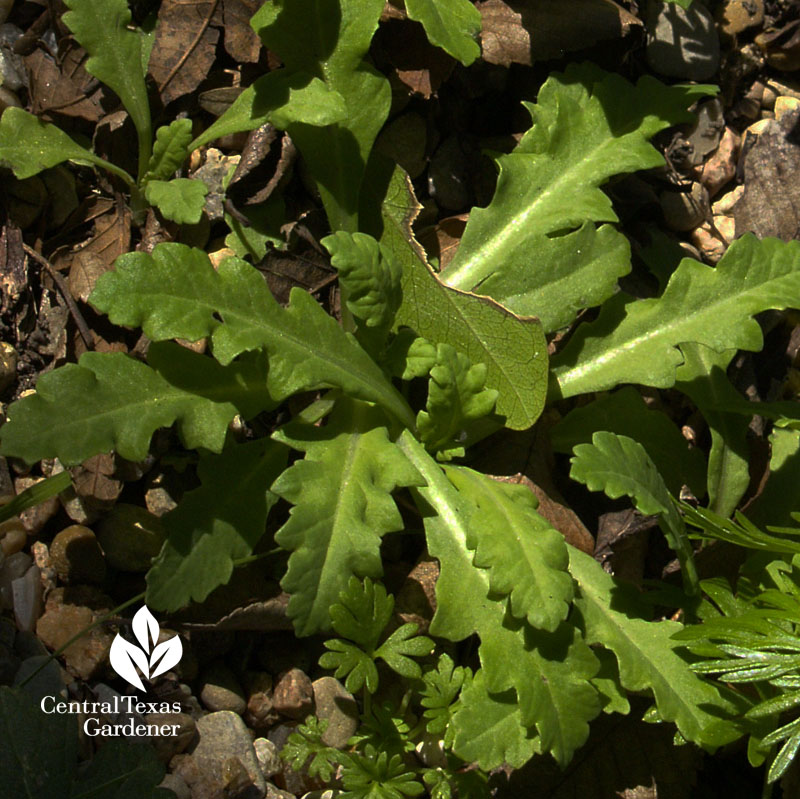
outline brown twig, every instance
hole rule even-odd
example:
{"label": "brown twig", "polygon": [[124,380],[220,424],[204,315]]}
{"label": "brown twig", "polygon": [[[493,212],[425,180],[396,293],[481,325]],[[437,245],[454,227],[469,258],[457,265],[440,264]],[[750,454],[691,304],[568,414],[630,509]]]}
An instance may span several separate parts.
{"label": "brown twig", "polygon": [[94,335],[88,326],[76,304],[62,275],[54,268],[46,258],[28,245],[23,243],[23,249],[26,254],[46,269],[59,290],[70,313],[86,346],[90,350],[94,349],[95,343]]}

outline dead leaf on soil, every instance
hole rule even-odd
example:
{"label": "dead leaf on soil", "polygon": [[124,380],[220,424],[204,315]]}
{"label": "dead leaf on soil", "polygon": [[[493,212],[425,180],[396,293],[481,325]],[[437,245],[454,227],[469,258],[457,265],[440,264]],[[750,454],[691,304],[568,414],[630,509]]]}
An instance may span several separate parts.
{"label": "dead leaf on soil", "polygon": [[455,256],[468,219],[469,214],[460,214],[442,219],[434,226],[423,231],[418,239],[430,257],[438,260],[439,270],[443,272]]}
{"label": "dead leaf on soil", "polygon": [[115,460],[112,454],[105,453],[90,458],[78,466],[70,469],[72,477],[74,491],[80,499],[85,509],[92,517],[96,517],[98,512],[109,510],[120,495],[124,484],[114,476],[115,468]]}
{"label": "dead leaf on soil", "polygon": [[227,52],[236,62],[254,63],[258,61],[261,46],[261,42],[254,30],[249,26],[249,20],[262,4],[259,0],[224,0],[224,45]]}
{"label": "dead leaf on soil", "polygon": [[85,50],[76,46],[67,46],[60,67],[52,56],[43,49],[37,49],[24,58],[29,75],[29,89],[32,102],[32,110],[34,114],[48,118],[54,113],[67,116],[79,117],[95,123],[105,114],[101,104],[103,93],[102,85],[86,72],[83,66],[86,58]]}
{"label": "dead leaf on soil", "polygon": [[747,232],[753,232],[760,237],[777,237],[786,241],[800,238],[800,145],[797,134],[797,128],[800,123],[800,108],[783,116],[780,122],[773,120],[763,120],[757,135],[748,130],[743,138],[742,153],[739,167],[744,176],[744,193],[732,210],[735,221],[735,234],[737,238]]}
{"label": "dead leaf on soil", "polygon": [[217,0],[165,0],[159,10],[157,31],[148,69],[159,88],[162,101],[165,106],[177,98],[194,91],[206,77],[215,60],[219,32],[216,26],[223,27],[222,11]]}
{"label": "dead leaf on soil", "polygon": [[130,249],[131,216],[128,208],[120,202],[107,213],[95,219],[93,236],[72,255],[69,271],[69,284],[70,292],[76,300],[87,301],[98,277],[111,269],[116,258]]}
{"label": "dead leaf on soil", "polygon": [[563,57],[565,53],[588,48],[597,42],[624,37],[636,28],[643,29],[643,22],[611,0],[513,0],[509,3],[502,0],[486,0],[478,4],[482,18],[481,42],[483,58],[490,63],[508,67],[512,63],[530,65],[536,61]]}

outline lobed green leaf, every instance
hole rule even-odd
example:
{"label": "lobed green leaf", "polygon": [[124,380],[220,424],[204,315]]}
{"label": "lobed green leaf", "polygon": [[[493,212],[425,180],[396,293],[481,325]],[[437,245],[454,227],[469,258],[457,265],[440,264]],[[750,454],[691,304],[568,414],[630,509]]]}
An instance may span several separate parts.
{"label": "lobed green leaf", "polygon": [[632,382],[663,388],[672,386],[683,357],[677,346],[686,342],[700,343],[719,352],[730,349],[761,350],[764,338],[754,315],[766,310],[800,306],[800,241],[784,242],[774,239],[759,240],[748,233],[733,243],[715,268],[685,258],[671,277],[662,297],[635,301],[621,292],[606,303],[596,321],[580,325],[565,348],[553,360],[553,396],[567,397],[611,388],[621,383]]}
{"label": "lobed green leaf", "polygon": [[579,592],[574,603],[581,615],[587,641],[592,644],[599,644],[613,651],[617,658],[621,683],[629,691],[652,690],[660,717],[667,721],[674,721],[684,739],[706,746],[716,747],[735,739],[740,734],[733,724],[719,726],[720,717],[731,717],[746,707],[746,702],[695,675],[688,664],[675,650],[681,645],[671,637],[682,629],[680,623],[669,621],[649,622],[642,617],[643,606],[635,593],[606,573],[596,561],[573,547],[569,547],[570,572],[578,584]]}
{"label": "lobed green leaf", "polygon": [[87,71],[115,92],[128,112],[136,128],[139,144],[139,180],[143,177],[150,159],[152,133],[149,103],[144,77],[146,66],[144,61],[143,40],[140,33],[130,28],[131,14],[126,0],[65,0],[65,4],[70,10],[61,18],[75,38],[90,56],[85,65]]}
{"label": "lobed green leaf", "polygon": [[595,224],[618,221],[610,200],[599,187],[614,175],[662,165],[664,159],[647,140],[666,127],[691,118],[685,110],[692,101],[684,89],[666,86],[651,77],[644,77],[634,86],[618,75],[608,74],[591,65],[571,65],[564,74],[552,74],[540,89],[536,105],[525,103],[534,123],[512,153],[497,158],[500,172],[494,198],[488,207],[473,209],[457,253],[443,274],[443,280],[453,287],[490,296],[514,312],[540,318],[546,332],[568,325],[582,308],[598,305],[613,294],[617,279],[630,271],[629,249],[625,237],[610,226]]}
{"label": "lobed green leaf", "polygon": [[157,206],[165,218],[179,224],[195,224],[199,222],[202,214],[208,189],[207,185],[200,179],[177,178],[168,181],[152,179],[146,183],[144,191],[147,201],[152,205]]}
{"label": "lobed green leaf", "polygon": [[70,364],[43,375],[37,384],[37,392],[12,404],[8,411],[8,420],[0,432],[3,454],[22,458],[31,463],[43,458],[56,457],[65,465],[77,464],[96,454],[113,450],[129,460],[140,461],[146,457],[151,436],[156,429],[176,423],[186,448],[204,447],[218,453],[222,449],[228,425],[237,412],[247,417],[274,405],[264,386],[263,359],[250,358],[223,367],[211,359],[169,342],[151,345],[148,355],[149,366],[120,353],[85,353],[77,364]]}
{"label": "lobed green leaf", "polygon": [[271,490],[294,505],[289,519],[276,535],[276,541],[291,553],[286,574],[281,584],[292,595],[288,609],[298,635],[308,635],[330,628],[329,609],[337,600],[352,576],[378,578],[382,573],[380,543],[382,534],[402,529],[403,522],[390,492],[400,486],[418,485],[422,479],[401,450],[389,439],[383,414],[377,409],[358,402],[339,402],[325,427],[292,424],[275,434],[276,439],[306,453],[304,459],[298,461],[277,480]]}
{"label": "lobed green leaf", "polygon": [[573,596],[573,582],[567,570],[568,554],[563,536],[535,511],[539,501],[528,488],[499,482],[464,467],[446,467],[445,472],[452,483],[474,508],[470,518],[467,546],[475,551],[474,566],[488,569],[491,589],[496,595],[509,595],[511,610],[516,617],[525,618],[532,627],[555,631],[567,616]]}
{"label": "lobed green leaf", "polygon": [[89,301],[117,324],[141,327],[151,340],[182,338],[192,341],[211,335],[214,356],[225,365],[244,351],[264,348],[269,356],[268,391],[280,402],[295,392],[336,386],[352,396],[379,403],[411,429],[415,423],[408,405],[367,353],[306,292],[294,287],[288,308],[279,307],[259,271],[239,258],[228,258],[215,270],[205,252],[179,244],[158,244],[151,253],[128,253],[117,259],[115,270],[100,277]]}
{"label": "lobed green leaf", "polygon": [[659,521],[668,543],[679,559],[686,590],[691,596],[699,593],[699,580],[690,543],[686,534],[684,523],[664,482],[646,451],[639,443],[628,437],[604,431],[593,434],[592,444],[580,444],[575,446],[570,477],[586,485],[592,491],[602,490],[613,500],[625,495],[632,498],[638,510],[644,515],[659,514]]}

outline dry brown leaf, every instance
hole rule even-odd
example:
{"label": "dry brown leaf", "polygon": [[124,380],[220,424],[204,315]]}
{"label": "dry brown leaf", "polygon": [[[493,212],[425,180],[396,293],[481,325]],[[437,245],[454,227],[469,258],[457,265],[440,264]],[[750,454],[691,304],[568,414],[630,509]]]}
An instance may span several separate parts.
{"label": "dry brown leaf", "polygon": [[74,298],[85,302],[93,289],[97,278],[105,272],[111,269],[116,258],[129,250],[130,246],[131,217],[129,209],[120,202],[108,212],[94,219],[94,235],[71,256],[69,271],[69,289]]}
{"label": "dry brown leaf", "polygon": [[634,28],[643,29],[643,22],[611,0],[513,0],[509,3],[502,0],[487,0],[478,4],[482,18],[481,44],[484,61],[508,67],[512,63],[530,65],[536,61],[563,57],[566,52],[585,49],[598,42],[627,36]]}
{"label": "dry brown leaf", "polygon": [[431,258],[437,259],[439,264],[439,270],[443,272],[455,256],[468,219],[468,214],[461,214],[442,219],[434,226],[420,233],[419,240]]}
{"label": "dry brown leaf", "polygon": [[214,61],[219,32],[213,25],[223,26],[222,11],[217,0],[165,0],[159,9],[156,37],[149,64],[149,72],[158,86],[162,101],[165,106],[177,98],[194,91],[206,77]]}
{"label": "dry brown leaf", "polygon": [[124,484],[114,476],[115,466],[114,455],[105,453],[90,458],[78,466],[70,469],[72,477],[74,490],[88,512],[93,516],[98,512],[109,510],[120,495]]}
{"label": "dry brown leaf", "polygon": [[105,113],[101,105],[103,89],[96,79],[86,73],[83,64],[86,54],[81,48],[69,47],[65,52],[60,68],[53,57],[43,49],[36,49],[24,59],[29,75],[29,89],[32,102],[32,110],[34,114],[48,118],[54,113],[66,116],[80,117],[92,122],[97,122]]}
{"label": "dry brown leaf", "polygon": [[223,16],[224,20],[224,46],[229,55],[239,63],[245,62],[254,63],[258,61],[261,46],[261,42],[258,36],[248,23],[262,3],[257,0],[224,0]]}

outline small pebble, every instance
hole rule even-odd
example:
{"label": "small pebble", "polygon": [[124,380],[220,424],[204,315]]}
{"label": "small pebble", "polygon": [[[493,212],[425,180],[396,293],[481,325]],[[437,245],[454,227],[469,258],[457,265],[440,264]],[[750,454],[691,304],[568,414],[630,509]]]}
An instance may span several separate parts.
{"label": "small pebble", "polygon": [[266,783],[260,769],[253,746],[251,735],[240,716],[230,711],[221,711],[208,714],[197,722],[197,729],[199,740],[191,755],[199,771],[209,778],[224,785],[222,772],[223,766],[232,757],[238,758],[253,784],[258,790],[258,795],[263,797],[266,790]]}
{"label": "small pebble", "polygon": [[283,769],[283,763],[280,757],[278,747],[266,738],[256,738],[253,744],[257,759],[262,773],[267,780],[268,780]]}
{"label": "small pebble", "polygon": [[102,550],[93,531],[87,527],[80,525],[72,525],[57,533],[50,546],[50,557],[53,565],[62,581],[66,583],[89,583],[98,584],[104,581],[106,574],[106,565]]}
{"label": "small pebble", "polygon": [[659,197],[666,225],[672,230],[680,232],[692,230],[698,226],[706,217],[708,213],[708,194],[705,188],[698,182],[693,182],[690,192],[682,192],[671,190],[663,191]]}
{"label": "small pebble", "polygon": [[22,522],[18,517],[15,517],[0,523],[0,546],[5,556],[9,556],[21,551],[25,546],[27,542],[27,532]]}
{"label": "small pebble", "polygon": [[36,623],[42,612],[43,598],[43,592],[38,567],[33,563],[23,576],[12,581],[11,585],[15,619],[20,630],[31,632],[35,629]]}
{"label": "small pebble", "polygon": [[173,733],[176,726],[177,734],[150,736],[150,740],[155,749],[159,759],[166,764],[175,755],[181,753],[187,749],[194,739],[196,734],[196,722],[191,716],[185,713],[152,713],[145,716],[145,724],[154,725],[159,727],[168,726],[173,729],[168,732]]}
{"label": "small pebble", "polygon": [[327,676],[317,679],[313,684],[313,693],[316,716],[320,721],[327,720],[328,726],[322,737],[323,743],[337,749],[345,749],[348,741],[356,731],[359,721],[359,713],[357,704],[351,693],[347,691],[341,683],[333,677]]}
{"label": "small pebble", "polygon": [[291,668],[280,676],[275,686],[273,694],[273,705],[280,714],[293,719],[302,719],[313,710],[313,690],[311,681],[303,671],[297,668]]}
{"label": "small pebble", "polygon": [[192,791],[183,779],[178,775],[174,773],[169,773],[163,778],[158,787],[166,789],[175,794],[176,799],[192,799]]}
{"label": "small pebble", "polygon": [[726,0],[718,6],[716,14],[721,30],[729,36],[733,36],[753,27],[761,25],[764,20],[764,5],[763,0]]}
{"label": "small pebble", "polygon": [[708,161],[703,165],[700,174],[700,181],[707,190],[709,197],[713,197],[728,183],[735,177],[740,140],[738,134],[730,128],[726,127],[718,148]]}
{"label": "small pebble", "polygon": [[25,552],[19,552],[5,559],[0,570],[0,598],[3,607],[9,609],[13,608],[12,582],[17,579],[23,576],[30,567],[32,563],[31,557]]}
{"label": "small pebble", "polygon": [[221,660],[213,663],[204,671],[202,679],[202,687],[199,694],[199,698],[205,707],[212,712],[221,711],[230,711],[239,715],[245,712],[247,705],[242,687],[235,675]]}

